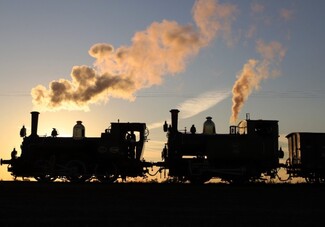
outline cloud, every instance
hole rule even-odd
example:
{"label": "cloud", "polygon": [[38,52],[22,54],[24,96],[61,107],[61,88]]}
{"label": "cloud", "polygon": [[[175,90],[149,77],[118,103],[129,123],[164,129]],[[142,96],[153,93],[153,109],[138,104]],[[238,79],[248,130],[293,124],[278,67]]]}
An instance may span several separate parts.
{"label": "cloud", "polygon": [[[162,150],[166,142],[166,141],[153,140],[149,140],[151,141],[145,145],[145,155],[146,159],[153,161],[160,161],[161,159],[160,153]],[[159,126],[162,127],[162,124]]]}
{"label": "cloud", "polygon": [[229,91],[208,91],[194,98],[186,100],[186,101],[178,105],[177,107],[182,113],[182,118],[184,119],[192,117],[214,106],[230,96],[231,92]]}

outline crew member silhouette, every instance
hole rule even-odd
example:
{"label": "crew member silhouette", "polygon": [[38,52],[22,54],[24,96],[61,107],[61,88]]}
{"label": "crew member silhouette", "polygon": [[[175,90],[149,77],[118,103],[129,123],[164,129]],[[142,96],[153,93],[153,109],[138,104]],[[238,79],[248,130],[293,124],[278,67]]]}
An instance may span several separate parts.
{"label": "crew member silhouette", "polygon": [[136,158],[135,157],[135,147],[136,137],[133,131],[132,130],[129,134],[128,132],[127,139],[127,140],[129,144],[129,157],[132,159]]}

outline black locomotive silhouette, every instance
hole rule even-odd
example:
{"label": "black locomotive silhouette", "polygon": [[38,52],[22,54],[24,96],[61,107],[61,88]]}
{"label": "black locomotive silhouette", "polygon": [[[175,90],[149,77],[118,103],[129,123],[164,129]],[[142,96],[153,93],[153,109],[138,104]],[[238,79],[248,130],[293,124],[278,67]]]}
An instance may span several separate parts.
{"label": "black locomotive silhouette", "polygon": [[284,156],[284,152],[279,147],[279,137],[278,120],[252,120],[247,117],[236,126],[230,126],[229,134],[222,134],[216,133],[214,124],[209,116],[204,124],[203,133],[197,133],[193,124],[189,132],[178,130],[178,110],[174,108],[171,112],[171,124],[164,123],[163,128],[167,135],[168,139],[163,149],[161,162],[148,162],[143,159],[144,144],[149,133],[145,123],[127,123],[115,122],[98,137],[94,138],[85,137],[84,128],[79,120],[76,126],[72,137],[59,137],[55,128],[50,137],[42,137],[37,135],[37,131],[39,112],[32,112],[31,134],[26,137],[26,130],[24,126],[20,133],[23,138],[21,149],[21,155],[17,158],[17,151],[13,149],[10,160],[1,160],[1,164],[7,164],[9,172],[15,177],[32,177],[39,181],[53,181],[58,178],[63,178],[73,182],[83,182],[94,178],[101,182],[116,182],[118,178],[125,179],[129,177],[148,176],[150,167],[158,167],[158,172],[164,169],[168,170],[168,176],[181,182],[204,183],[213,178],[217,178],[230,183],[256,182],[267,178],[272,179],[279,177],[278,172],[281,167],[285,169],[289,179],[300,177],[305,178],[307,182],[316,183],[321,183],[325,181],[325,133],[294,132],[287,135],[289,156],[285,163],[279,163]]}

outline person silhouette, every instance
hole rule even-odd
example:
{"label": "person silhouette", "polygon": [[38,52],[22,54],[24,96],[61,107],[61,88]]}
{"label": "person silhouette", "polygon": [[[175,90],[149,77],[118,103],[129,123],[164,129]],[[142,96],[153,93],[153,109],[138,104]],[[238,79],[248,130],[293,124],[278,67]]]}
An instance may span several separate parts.
{"label": "person silhouette", "polygon": [[196,133],[196,129],[194,125],[195,124],[193,124],[190,129],[190,131],[193,135],[194,134]]}
{"label": "person silhouette", "polygon": [[24,125],[23,126],[20,131],[20,137],[25,137],[26,135],[26,129]]}
{"label": "person silhouette", "polygon": [[55,137],[59,134],[58,133],[57,131],[54,127],[51,133],[51,136],[54,137]]}
{"label": "person silhouette", "polygon": [[132,159],[136,158],[135,157],[135,147],[136,137],[134,133],[134,131],[130,131],[132,132],[128,133],[127,138],[128,144],[129,142],[129,157]]}

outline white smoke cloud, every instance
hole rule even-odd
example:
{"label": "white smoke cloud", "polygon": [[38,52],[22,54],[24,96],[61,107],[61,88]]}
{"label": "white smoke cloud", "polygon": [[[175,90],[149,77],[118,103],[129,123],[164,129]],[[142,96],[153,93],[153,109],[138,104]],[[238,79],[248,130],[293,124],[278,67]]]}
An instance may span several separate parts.
{"label": "white smoke cloud", "polygon": [[255,2],[251,4],[251,11],[255,14],[260,14],[264,12],[265,11],[265,7],[264,5],[260,3]]}
{"label": "white smoke cloud", "polygon": [[93,67],[83,66],[74,66],[71,73],[71,80],[63,79],[52,81],[47,89],[44,85],[39,85],[32,89],[33,105],[40,110],[48,110],[71,109],[85,110],[89,109],[89,104],[95,103],[106,102],[110,97],[114,97],[132,100],[135,99],[134,93],[141,89],[161,84],[165,75],[172,75],[184,71],[188,60],[199,52],[202,48],[206,46],[217,36],[221,35],[227,40],[231,40],[231,26],[235,18],[237,7],[230,4],[222,4],[215,0],[197,0],[192,11],[195,24],[181,25],[174,21],[163,20],[162,22],[153,22],[146,30],[137,32],[133,35],[131,46],[122,46],[116,49],[111,44],[103,43],[99,43],[92,46],[89,51],[89,54],[96,59]]}
{"label": "white smoke cloud", "polygon": [[216,36],[222,35],[227,44],[231,46],[232,44],[232,23],[236,20],[236,16],[238,12],[237,6],[232,4],[228,4],[226,3],[222,4],[217,1],[211,0],[202,0],[196,2],[195,5],[193,15],[195,21],[197,25],[200,29],[203,36],[206,42],[209,42]]}
{"label": "white smoke cloud", "polygon": [[282,8],[284,9],[280,9],[279,14],[281,19],[285,21],[286,22],[290,21],[291,20],[294,18],[295,11],[292,9],[288,9]]}

